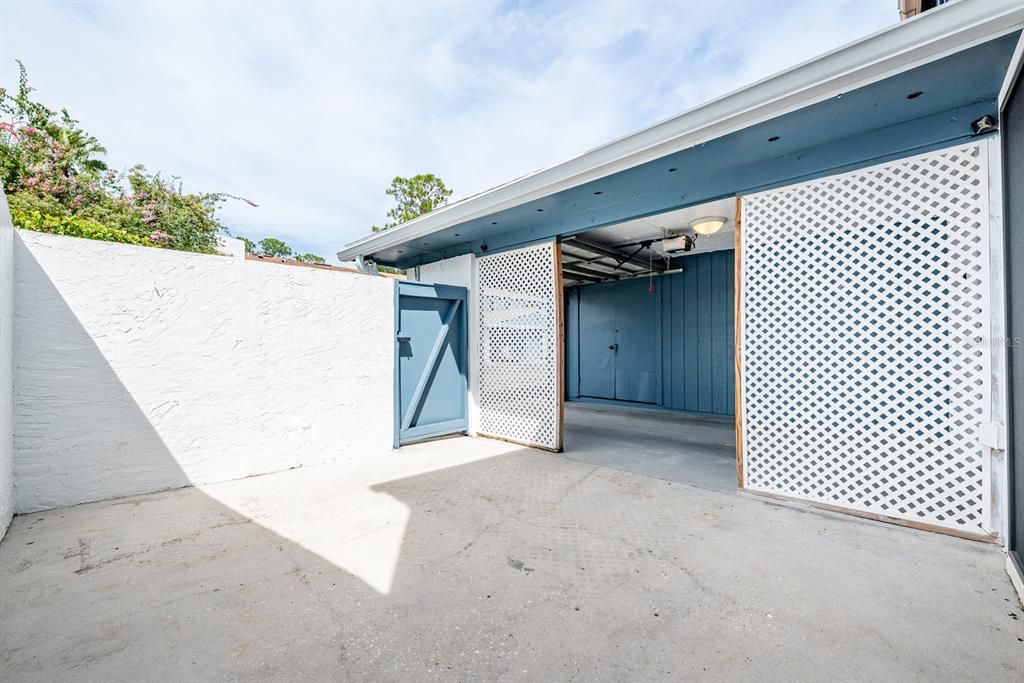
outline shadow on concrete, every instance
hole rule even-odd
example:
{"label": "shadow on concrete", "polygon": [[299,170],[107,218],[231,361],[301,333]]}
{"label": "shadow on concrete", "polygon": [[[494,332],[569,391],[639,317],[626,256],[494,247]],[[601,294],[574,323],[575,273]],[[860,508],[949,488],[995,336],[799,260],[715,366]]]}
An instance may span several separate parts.
{"label": "shadow on concrete", "polygon": [[[789,508],[594,466],[527,449],[488,450],[488,441],[457,439],[405,448],[375,473],[322,466],[18,517],[0,549],[0,672],[5,680],[243,679],[510,680],[788,679],[855,678],[866,680],[965,679],[1009,680],[1020,676],[1022,623],[1006,615],[1014,610],[999,551],[982,544]],[[385,593],[334,560],[326,546],[393,562]],[[434,467],[468,444],[492,456],[399,477],[387,472]],[[367,513],[379,501],[408,511],[403,520]],[[399,553],[380,555],[379,546],[390,547],[398,523]]]}
{"label": "shadow on concrete", "polygon": [[[951,679],[1015,680],[1024,674],[1019,652],[1024,630],[997,550],[981,544],[784,507],[488,441],[451,439],[368,456],[366,462],[310,467],[199,488],[187,488],[18,516],[0,547],[0,680],[233,680],[237,679],[512,680],[784,679],[857,678],[866,680]],[[19,425],[19,477],[74,481],[101,498],[113,490],[184,487],[188,478],[55,288],[40,287],[20,298],[53,322],[39,338],[19,339],[17,401],[42,401],[53,420]],[[31,504],[45,506],[48,496],[36,493]],[[40,267],[23,252],[25,268]]]}
{"label": "shadow on concrete", "polygon": [[[186,486],[190,481],[151,423],[33,254],[16,234],[15,255],[18,296],[15,311],[14,361],[18,380],[14,388],[15,414],[15,472],[17,511],[45,509],[68,504]],[[18,319],[31,315],[32,325],[18,324]],[[116,335],[124,332],[111,328],[100,333]],[[154,368],[156,372],[174,373],[173,368]]]}

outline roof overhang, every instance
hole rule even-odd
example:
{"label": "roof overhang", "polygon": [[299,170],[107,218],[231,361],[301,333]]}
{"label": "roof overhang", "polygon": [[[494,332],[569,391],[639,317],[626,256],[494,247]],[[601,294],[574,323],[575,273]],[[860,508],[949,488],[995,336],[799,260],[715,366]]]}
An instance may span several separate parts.
{"label": "roof overhang", "polygon": [[[907,72],[1020,30],[1024,23],[1024,5],[1016,0],[993,0],[989,2],[955,2],[920,15],[699,106],[653,126],[594,149],[574,159],[531,174],[437,210],[389,230],[362,238],[337,253],[343,262],[361,256],[398,264],[425,262],[423,247],[416,250],[420,256],[399,255],[398,246],[422,241],[435,234],[528,204],[699,146]],[[443,258],[445,254],[435,253],[432,259]]]}

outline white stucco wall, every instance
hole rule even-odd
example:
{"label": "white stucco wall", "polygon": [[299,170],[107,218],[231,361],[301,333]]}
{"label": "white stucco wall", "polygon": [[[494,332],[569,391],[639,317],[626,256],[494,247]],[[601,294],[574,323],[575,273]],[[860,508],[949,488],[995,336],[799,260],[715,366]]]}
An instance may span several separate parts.
{"label": "white stucco wall", "polygon": [[15,239],[14,438],[15,499],[18,513],[187,485],[227,480],[304,465],[359,457],[363,451],[390,447],[392,439],[393,345],[393,280],[358,274],[287,266],[17,231]]}
{"label": "white stucco wall", "polygon": [[15,509],[14,496],[13,448],[13,307],[13,257],[14,231],[5,197],[0,189],[0,538],[2,538],[11,521]]}
{"label": "white stucco wall", "polygon": [[478,354],[478,345],[479,339],[477,314],[478,308],[478,293],[475,281],[475,255],[467,254],[424,265],[407,271],[409,278],[423,282],[427,282],[465,287],[468,291],[468,319],[469,323],[468,336],[470,342],[468,352],[469,387],[468,434],[473,435],[477,434],[479,422],[479,405],[477,400]]}
{"label": "white stucco wall", "polygon": [[217,235],[217,242],[216,251],[220,254],[236,258],[245,258],[245,244],[241,239],[229,237],[225,235]]}

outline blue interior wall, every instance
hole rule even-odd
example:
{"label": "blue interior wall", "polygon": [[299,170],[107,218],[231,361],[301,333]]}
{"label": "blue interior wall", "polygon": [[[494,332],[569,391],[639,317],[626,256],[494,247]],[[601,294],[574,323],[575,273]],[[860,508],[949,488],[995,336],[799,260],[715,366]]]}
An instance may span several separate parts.
{"label": "blue interior wall", "polygon": [[579,390],[579,298],[581,287],[575,286],[566,289],[564,299],[565,310],[564,314],[565,328],[565,383],[566,399],[573,400],[580,397]]}
{"label": "blue interior wall", "polygon": [[734,415],[735,397],[734,318],[734,250],[689,256],[682,259],[684,272],[669,275],[663,294],[664,335],[663,350],[665,379],[664,405],[671,408],[724,415]]}
{"label": "blue interior wall", "polygon": [[[581,307],[593,306],[625,296],[645,297],[635,309],[657,318],[644,328],[656,330],[660,338],[649,346],[659,358],[653,364],[658,370],[656,404],[668,408],[728,416],[734,415],[735,397],[734,334],[734,252],[730,250],[688,256],[679,260],[684,271],[654,278],[655,293],[647,292],[647,279],[577,286],[569,289],[566,296],[566,391],[568,399],[586,398],[586,392],[581,393],[581,374],[595,371],[603,365],[603,360],[591,356],[602,351],[604,344],[588,344],[581,336]],[[652,297],[658,302],[656,306],[642,305]],[[586,337],[592,338],[596,331],[584,330]],[[623,321],[635,329],[637,324]]]}

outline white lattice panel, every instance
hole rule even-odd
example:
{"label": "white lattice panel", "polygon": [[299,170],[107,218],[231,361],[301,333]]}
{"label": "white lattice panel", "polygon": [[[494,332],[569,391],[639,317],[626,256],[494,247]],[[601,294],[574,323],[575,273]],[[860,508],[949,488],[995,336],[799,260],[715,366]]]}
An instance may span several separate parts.
{"label": "white lattice panel", "polygon": [[558,313],[558,286],[554,243],[549,243],[477,258],[479,297],[479,433],[552,449],[560,449],[560,387]]}
{"label": "white lattice panel", "polygon": [[978,533],[987,503],[977,427],[989,415],[989,310],[987,174],[986,149],[970,145],[746,197],[742,209],[744,481],[745,487]]}

